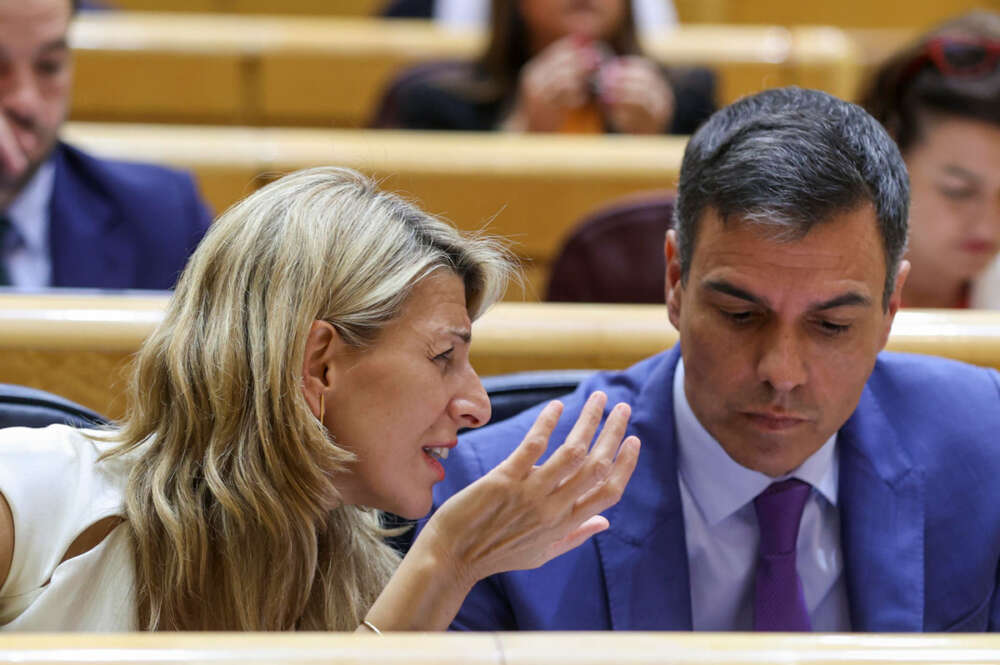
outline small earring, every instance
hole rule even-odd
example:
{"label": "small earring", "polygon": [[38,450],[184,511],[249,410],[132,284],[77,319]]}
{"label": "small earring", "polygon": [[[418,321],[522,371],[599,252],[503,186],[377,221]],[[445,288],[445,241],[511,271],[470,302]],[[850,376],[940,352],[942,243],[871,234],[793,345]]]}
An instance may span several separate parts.
{"label": "small earring", "polygon": [[325,393],[321,392],[320,397],[320,414],[319,419],[322,425],[325,417]]}

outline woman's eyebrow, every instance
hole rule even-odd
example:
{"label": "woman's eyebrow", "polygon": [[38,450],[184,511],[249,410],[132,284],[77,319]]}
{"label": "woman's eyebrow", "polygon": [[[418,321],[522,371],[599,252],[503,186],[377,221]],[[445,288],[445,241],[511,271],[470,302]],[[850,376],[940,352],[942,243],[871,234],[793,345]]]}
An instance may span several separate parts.
{"label": "woman's eyebrow", "polygon": [[979,182],[980,178],[978,174],[968,170],[960,165],[952,164],[947,164],[943,166],[942,171],[947,175],[953,176],[977,182]]}

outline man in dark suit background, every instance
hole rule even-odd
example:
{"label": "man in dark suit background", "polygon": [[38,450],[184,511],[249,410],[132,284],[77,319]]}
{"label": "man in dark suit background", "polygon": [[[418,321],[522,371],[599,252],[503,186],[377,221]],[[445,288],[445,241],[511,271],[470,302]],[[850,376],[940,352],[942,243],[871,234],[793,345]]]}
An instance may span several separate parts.
{"label": "man in dark suit background", "polygon": [[[1000,373],[939,358],[883,353],[909,266],[903,258],[907,238],[908,180],[899,151],[877,122],[860,108],[819,92],[791,88],[766,91],[717,112],[690,140],[682,165],[674,223],[665,243],[668,316],[680,333],[680,345],[621,372],[598,373],[565,399],[564,416],[551,441],[562,441],[590,391],[604,390],[610,404],[625,401],[633,405],[629,431],[643,442],[638,465],[621,501],[605,513],[611,528],[537,570],[509,572],[475,585],[453,626],[472,630],[669,630],[989,631],[1000,629]],[[523,437],[539,409],[464,435],[446,463],[447,478],[434,489],[436,506],[500,462]]]}
{"label": "man in dark suit background", "polygon": [[187,258],[208,227],[211,218],[189,175],[157,166],[98,159],[61,142],[57,136],[67,114],[72,86],[72,55],[67,42],[68,25],[77,6],[70,0],[0,0],[0,211],[0,284],[30,289],[51,286],[74,287],[171,289]]}

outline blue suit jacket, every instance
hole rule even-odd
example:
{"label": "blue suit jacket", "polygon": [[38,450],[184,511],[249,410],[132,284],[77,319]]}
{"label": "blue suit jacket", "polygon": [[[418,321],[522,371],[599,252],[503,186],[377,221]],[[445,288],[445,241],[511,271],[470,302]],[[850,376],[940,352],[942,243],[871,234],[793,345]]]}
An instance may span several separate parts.
{"label": "blue suit jacket", "polygon": [[[839,434],[841,537],[852,626],[857,631],[980,631],[1000,628],[998,569],[1000,562],[1000,373],[938,358],[882,353],[855,410]],[[677,476],[677,452],[671,384],[679,355],[677,347],[620,372],[597,374],[564,400],[566,408],[550,449],[565,438],[587,394],[599,388],[609,394],[609,406],[623,400],[634,407],[629,430],[643,441],[636,471],[620,503],[605,512],[612,526],[578,548],[535,570],[505,573],[477,583],[461,610],[453,627],[480,630],[690,630],[692,626],[685,533]],[[466,435],[447,462],[447,479],[435,488],[436,505],[499,463],[523,437],[539,408]]]}
{"label": "blue suit jacket", "polygon": [[52,263],[52,287],[171,289],[187,259],[211,223],[211,215],[201,200],[190,175],[158,166],[98,159],[61,142],[54,150],[55,175],[51,202],[49,239]]}

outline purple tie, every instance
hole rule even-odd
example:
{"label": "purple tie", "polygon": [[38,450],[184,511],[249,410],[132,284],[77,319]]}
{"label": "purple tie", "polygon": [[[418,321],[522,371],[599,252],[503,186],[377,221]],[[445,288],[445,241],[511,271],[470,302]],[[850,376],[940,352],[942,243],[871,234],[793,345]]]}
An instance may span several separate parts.
{"label": "purple tie", "polygon": [[811,491],[811,485],[796,479],[789,479],[771,485],[754,499],[760,533],[760,544],[756,572],[754,614],[754,631],[811,631],[811,624],[804,598],[802,584],[796,569],[796,544],[803,509]]}

